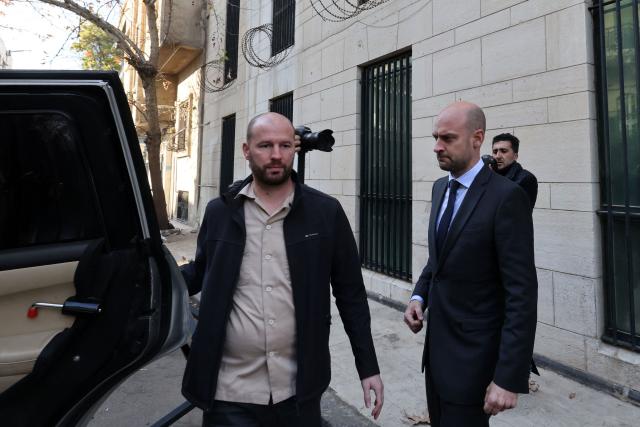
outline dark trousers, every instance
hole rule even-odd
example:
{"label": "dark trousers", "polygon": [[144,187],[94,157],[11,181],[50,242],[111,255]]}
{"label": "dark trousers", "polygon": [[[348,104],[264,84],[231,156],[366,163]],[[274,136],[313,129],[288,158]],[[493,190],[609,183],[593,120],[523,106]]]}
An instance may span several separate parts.
{"label": "dark trousers", "polygon": [[292,397],[284,401],[273,404],[264,405],[221,401],[215,401],[213,407],[208,411],[204,411],[202,427],[321,427],[320,398],[297,405],[296,397]]}
{"label": "dark trousers", "polygon": [[462,405],[445,401],[441,399],[441,397],[436,390],[427,369],[425,372],[425,378],[428,409],[432,427],[489,427],[489,415],[485,414],[483,409],[484,403],[472,405]]}

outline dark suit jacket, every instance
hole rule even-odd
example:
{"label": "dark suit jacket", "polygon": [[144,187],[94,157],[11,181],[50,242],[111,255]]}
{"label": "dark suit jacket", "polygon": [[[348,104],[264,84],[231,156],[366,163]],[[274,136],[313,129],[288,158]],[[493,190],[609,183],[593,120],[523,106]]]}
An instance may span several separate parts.
{"label": "dark suit jacket", "polygon": [[532,211],[534,207],[537,199],[538,187],[538,183],[536,178],[532,173],[524,169],[518,162],[514,162],[504,171],[497,171],[497,173],[504,176],[508,179],[515,182],[523,188],[527,194],[530,200]]}
{"label": "dark suit jacket", "polygon": [[[297,365],[296,394],[298,402],[320,397],[330,383],[329,331],[331,322],[330,283],[345,330],[350,340],[360,378],[365,378],[379,373],[370,327],[370,314],[355,240],[345,213],[336,199],[297,182],[291,209],[285,219],[283,227],[293,293],[296,323],[296,349]],[[182,268],[182,272],[192,295],[202,290],[198,325],[194,334],[183,381],[183,393],[187,399],[202,409],[209,409],[213,403],[229,314],[244,252],[245,238],[243,199],[234,197],[251,177],[242,182],[235,184],[228,192],[208,204],[198,238],[195,260]]]}
{"label": "dark suit jacket", "polygon": [[453,220],[441,254],[436,253],[435,234],[437,216],[447,187],[447,176],[434,182],[428,235],[429,245],[429,259],[415,287],[414,294],[422,297],[427,307],[427,333],[423,361],[438,393],[446,401],[462,404],[477,404],[483,402],[486,388],[491,381],[512,392],[527,393],[529,371],[535,334],[537,310],[537,283],[533,247],[533,228],[529,201],[524,191],[516,184],[484,167],[475,178]]}

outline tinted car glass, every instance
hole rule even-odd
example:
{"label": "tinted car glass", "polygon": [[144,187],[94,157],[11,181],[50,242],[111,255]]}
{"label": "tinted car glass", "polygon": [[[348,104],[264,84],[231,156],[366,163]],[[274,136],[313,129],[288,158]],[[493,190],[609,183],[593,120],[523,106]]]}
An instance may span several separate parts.
{"label": "tinted car glass", "polygon": [[69,118],[59,112],[41,112],[8,113],[0,114],[0,127],[2,134],[0,141],[0,249],[18,248],[34,245],[93,239],[104,233],[97,207],[95,194],[85,158],[82,153],[76,126]]}

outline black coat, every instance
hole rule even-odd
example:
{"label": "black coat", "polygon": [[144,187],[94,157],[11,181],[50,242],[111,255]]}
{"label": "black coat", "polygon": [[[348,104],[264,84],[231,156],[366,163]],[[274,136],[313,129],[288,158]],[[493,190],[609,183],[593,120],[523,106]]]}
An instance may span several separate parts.
{"label": "black coat", "polygon": [[521,186],[525,190],[530,201],[532,211],[534,209],[537,198],[538,188],[538,183],[536,177],[530,172],[524,169],[519,163],[514,161],[506,170],[498,171],[498,173]]}
{"label": "black coat", "polygon": [[427,306],[427,336],[423,358],[423,365],[443,400],[460,404],[479,404],[483,402],[486,388],[492,380],[501,387],[513,392],[527,393],[530,364],[535,334],[537,310],[537,283],[533,247],[533,228],[528,199],[524,191],[512,182],[484,167],[475,178],[453,220],[441,254],[436,254],[435,223],[447,186],[447,177],[441,178],[434,183],[428,236],[429,242],[429,259],[415,287],[414,294],[422,296]]}
{"label": "black coat", "polygon": [[[296,322],[296,342],[297,364],[296,393],[298,402],[319,397],[330,384],[329,330],[331,322],[330,283],[343,324],[350,340],[360,378],[365,378],[379,373],[370,327],[370,314],[355,240],[345,213],[336,199],[296,182],[295,194],[291,209],[284,221],[284,235],[292,285]],[[251,180],[251,176],[220,197],[208,203],[198,238],[195,260],[182,268],[191,295],[202,291],[198,325],[193,337],[183,381],[182,392],[187,399],[202,409],[209,409],[213,402],[225,337],[226,328],[243,256],[245,241],[243,198],[235,198],[240,189]]]}

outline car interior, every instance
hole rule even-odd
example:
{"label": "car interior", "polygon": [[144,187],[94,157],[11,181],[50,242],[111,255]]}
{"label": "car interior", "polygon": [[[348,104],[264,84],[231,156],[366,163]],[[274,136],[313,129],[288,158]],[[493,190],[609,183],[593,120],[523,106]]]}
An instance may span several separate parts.
{"label": "car interior", "polygon": [[116,74],[78,74],[66,78],[70,83],[54,83],[50,75],[31,75],[31,83],[8,84],[0,72],[0,259],[0,425],[24,426],[73,425],[109,391],[127,375],[159,353],[171,334],[179,338],[187,335],[179,328],[172,328],[171,312],[181,309],[172,298],[172,271],[162,247],[142,158],[125,96]]}

